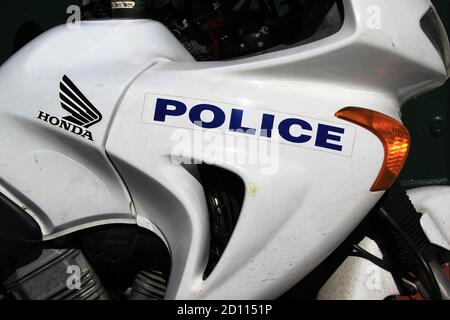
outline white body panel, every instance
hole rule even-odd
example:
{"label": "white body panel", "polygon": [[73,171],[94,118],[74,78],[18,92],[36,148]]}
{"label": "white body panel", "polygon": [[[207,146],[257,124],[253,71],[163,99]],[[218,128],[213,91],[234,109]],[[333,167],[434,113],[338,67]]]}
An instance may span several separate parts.
{"label": "white body panel", "polygon": [[[344,261],[321,289],[318,295],[318,300],[383,300],[391,296],[401,295],[400,294],[391,273],[385,270],[368,260],[358,257],[350,256]],[[377,244],[369,238],[364,238],[359,244],[360,247],[382,260],[383,256]]]}
{"label": "white body panel", "polygon": [[[149,21],[101,21],[85,23],[79,30],[70,30],[63,26],[54,29],[34,40],[0,68],[0,151],[0,189],[29,210],[38,221],[46,238],[52,238],[94,224],[118,222],[135,223],[131,199],[125,186],[104,152],[105,141],[118,103],[128,86],[138,74],[153,64],[170,59],[191,58],[173,36],[160,24]],[[69,114],[61,108],[59,93],[59,83],[66,73],[103,116],[103,120],[91,128],[94,143],[37,119],[40,110],[60,118]],[[162,37],[167,46],[154,46],[148,39],[158,41]]]}
{"label": "white body panel", "polygon": [[[383,162],[383,148],[379,140],[369,131],[335,118],[336,111],[348,106],[367,107],[400,119],[400,105],[409,97],[437,86],[447,77],[446,69],[438,53],[420,27],[420,20],[430,7],[428,0],[344,0],[346,15],[343,29],[331,37],[313,43],[252,57],[227,62],[197,63],[162,24],[150,21],[108,21],[83,23],[80,30],[55,29],[33,41],[0,69],[0,150],[9,150],[0,154],[0,191],[26,207],[39,222],[47,239],[89,226],[112,222],[135,223],[160,231],[170,249],[173,263],[167,298],[194,299],[261,299],[276,298],[305,276],[342,242],[383,195],[369,191]],[[268,170],[264,164],[235,161],[236,155],[249,156],[253,151],[245,146],[229,148],[213,137],[229,137],[226,122],[216,131],[201,131],[206,140],[200,143],[215,152],[203,152],[173,137],[180,130],[193,140],[199,131],[189,121],[187,114],[168,118],[171,123],[154,123],[156,98],[168,98],[183,102],[190,108],[201,101],[217,106],[224,110],[227,122],[234,107],[243,111],[245,125],[257,127],[263,111],[270,114],[279,122],[290,117],[305,119],[313,126],[314,139],[320,124],[335,125],[346,130],[341,136],[343,152],[331,152],[312,144],[294,144],[275,141],[278,152],[275,170]],[[209,234],[208,212],[202,187],[197,180],[171,157],[180,143],[184,150],[181,157],[214,163],[238,174],[246,185],[246,196],[238,224],[225,252],[211,275],[204,282],[203,275],[208,256]],[[58,118],[69,115],[61,107],[58,85],[65,74],[70,78],[102,115],[103,120],[91,127],[93,142],[37,119],[41,110]],[[374,5],[381,9],[381,26],[374,28],[368,24],[368,8]]]}
{"label": "white body panel", "polygon": [[425,187],[408,190],[408,194],[415,207],[418,212],[422,213],[421,224],[427,236],[431,242],[444,248],[450,251],[450,209],[449,205],[450,201],[450,187]]}
{"label": "white body panel", "polygon": [[[141,75],[127,92],[112,128],[106,149],[121,173],[132,194],[138,214],[146,216],[158,226],[166,237],[172,252],[173,266],[167,298],[196,299],[258,299],[275,298],[307,274],[343,240],[381,197],[382,193],[368,192],[383,161],[382,146],[376,137],[365,130],[355,126],[354,147],[349,156],[325,153],[311,148],[279,144],[279,170],[273,175],[263,175],[264,166],[221,159],[233,159],[236,153],[251,153],[250,149],[228,149],[208,135],[221,135],[226,126],[213,133],[207,130],[204,146],[217,151],[212,154],[191,148],[190,142],[195,140],[195,126],[189,123],[187,112],[179,117],[171,117],[162,125],[154,122],[156,97],[184,102],[189,108],[200,101],[221,107],[229,121],[229,106],[241,108],[247,116],[245,126],[258,125],[252,115],[263,109],[279,118],[286,114],[315,119],[322,122],[348,125],[333,116],[340,109],[347,106],[369,107],[399,119],[399,104],[411,95],[441,83],[447,74],[444,65],[417,23],[429,8],[428,1],[374,1],[346,1],[346,23],[338,34],[315,43],[236,61],[212,63],[170,62],[157,64]],[[208,214],[201,185],[182,167],[170,161],[173,151],[181,143],[176,138],[176,129],[190,127],[183,157],[218,164],[243,177],[247,192],[240,218],[232,237],[219,263],[206,281],[202,280],[207,258],[209,233]],[[366,7],[378,4],[383,12],[382,30],[368,30],[365,17]],[[397,17],[400,12],[404,15],[405,5],[409,8],[406,20],[400,24]]]}

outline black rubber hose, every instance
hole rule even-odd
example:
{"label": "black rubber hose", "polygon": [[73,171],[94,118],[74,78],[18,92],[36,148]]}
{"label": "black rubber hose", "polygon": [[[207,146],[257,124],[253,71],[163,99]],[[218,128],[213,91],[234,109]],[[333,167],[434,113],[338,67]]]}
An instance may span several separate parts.
{"label": "black rubber hose", "polygon": [[409,247],[411,252],[412,252],[419,263],[427,280],[429,288],[429,294],[431,299],[436,300],[442,300],[442,295],[441,295],[439,286],[432,270],[428,262],[424,258],[417,247],[414,243],[409,236],[386,211],[382,208],[380,208],[380,213],[385,220],[393,227],[398,234]]}
{"label": "black rubber hose", "polygon": [[[424,258],[426,262],[430,262],[436,259],[437,257],[435,250],[423,230],[420,223],[420,217],[404,189],[397,184],[394,184],[386,193],[382,201],[381,208],[383,208],[402,230],[406,233],[420,253]],[[410,271],[418,268],[417,259],[409,253],[409,246],[404,242],[398,240],[396,253],[401,265],[406,267]]]}
{"label": "black rubber hose", "polygon": [[439,300],[442,298],[438,284],[429,263],[437,258],[437,253],[422,229],[420,222],[420,216],[417,212],[404,189],[396,183],[386,192],[380,206],[380,214],[384,221],[388,224],[392,231],[393,239],[393,255],[403,273],[411,272],[424,276],[424,283],[431,298]]}

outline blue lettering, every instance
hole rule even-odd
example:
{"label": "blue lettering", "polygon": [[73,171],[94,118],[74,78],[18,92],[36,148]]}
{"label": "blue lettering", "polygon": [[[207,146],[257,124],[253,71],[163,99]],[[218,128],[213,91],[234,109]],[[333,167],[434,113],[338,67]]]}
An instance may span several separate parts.
{"label": "blue lettering", "polygon": [[[178,101],[165,99],[157,99],[156,106],[155,116],[154,117],[154,121],[165,122],[166,120],[166,116],[180,116],[186,113],[187,109],[186,105],[183,103]],[[176,108],[172,110],[169,110],[168,106],[172,106]]]}
{"label": "blue lettering", "polygon": [[284,120],[280,123],[279,128],[280,135],[286,140],[290,142],[297,143],[305,143],[311,140],[312,136],[304,135],[303,134],[298,137],[296,137],[292,136],[290,132],[290,128],[295,125],[299,126],[304,130],[308,131],[312,131],[313,129],[311,125],[307,122],[303,120],[299,119],[290,118],[285,120]]}
{"label": "blue lettering", "polygon": [[[311,124],[304,120],[297,118],[289,118],[281,121],[278,127],[280,136],[286,141],[298,144],[308,143],[315,135],[315,146],[318,147],[341,152],[343,151],[342,139],[345,132],[344,128],[337,127],[323,124],[318,124],[317,135],[313,134],[314,130]],[[223,126],[227,118],[227,114],[220,107],[209,104],[198,104],[189,111],[189,116],[190,120],[193,124],[206,129],[214,129]],[[263,113],[261,121],[261,128],[244,127],[243,123],[244,115],[244,110],[236,109],[231,109],[229,130],[232,131],[250,135],[256,135],[259,129],[261,137],[272,138],[276,116],[271,114]],[[181,101],[159,98],[156,101],[154,121],[162,122],[166,122],[168,117],[179,117],[185,115],[188,111],[187,105]],[[203,112],[210,112],[213,116],[209,122],[202,121],[202,116]],[[303,131],[298,135],[293,135],[290,130],[295,126],[299,127]]]}
{"label": "blue lettering", "polygon": [[267,114],[263,114],[263,116],[261,128],[261,136],[271,138],[274,124],[275,116]]}
{"label": "blue lettering", "polygon": [[342,146],[340,145],[329,143],[329,141],[341,142],[342,137],[337,135],[331,134],[329,133],[337,133],[342,135],[345,131],[345,129],[332,126],[331,126],[320,124],[318,128],[318,131],[316,141],[316,146],[324,148],[338,151],[342,151]]}
{"label": "blue lettering", "polygon": [[[216,106],[207,104],[201,104],[194,106],[191,110],[189,114],[190,119],[193,124],[203,128],[212,129],[217,128],[223,125],[225,121],[226,116],[223,110]],[[213,112],[214,116],[212,122],[203,122],[201,119],[201,113],[208,110]]]}
{"label": "blue lettering", "polygon": [[251,135],[255,135],[256,131],[256,129],[244,127],[242,126],[243,114],[243,110],[233,109],[231,114],[230,127],[230,131],[236,131],[242,133]]}

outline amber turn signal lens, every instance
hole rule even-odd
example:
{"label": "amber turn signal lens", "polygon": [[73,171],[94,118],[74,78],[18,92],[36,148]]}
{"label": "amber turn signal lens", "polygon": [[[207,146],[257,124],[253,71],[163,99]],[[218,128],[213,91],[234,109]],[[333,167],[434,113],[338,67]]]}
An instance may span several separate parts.
{"label": "amber turn signal lens", "polygon": [[402,123],[388,116],[378,112],[362,108],[354,107],[347,107],[336,113],[336,117],[354,123],[368,130],[377,136],[380,140],[384,148],[384,162],[377,178],[370,191],[380,191],[389,189],[397,178],[401,171],[407,158],[410,146],[410,136],[408,130],[404,127]]}

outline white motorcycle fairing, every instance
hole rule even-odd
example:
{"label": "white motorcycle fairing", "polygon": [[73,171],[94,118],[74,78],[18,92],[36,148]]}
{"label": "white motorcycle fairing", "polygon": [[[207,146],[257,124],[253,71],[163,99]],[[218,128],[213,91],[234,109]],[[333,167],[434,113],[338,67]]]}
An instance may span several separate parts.
{"label": "white motorcycle fairing", "polygon": [[[136,216],[130,196],[124,184],[105,153],[105,143],[117,105],[129,85],[137,75],[150,66],[160,61],[170,60],[191,59],[171,33],[158,23],[146,21],[107,21],[85,23],[80,30],[68,30],[66,26],[57,27],[29,44],[1,67],[0,78],[1,113],[0,120],[0,191],[19,203],[38,221],[45,239],[51,239],[85,227],[110,223],[136,223]],[[62,119],[70,114],[63,107],[63,100],[89,107],[69,94],[74,91],[66,86],[70,80],[80,91],[77,96],[84,95],[100,113],[101,120],[85,129],[78,136],[78,130],[71,126],[65,130],[64,126],[71,123]],[[150,44],[148,39],[164,39],[166,46]],[[69,80],[63,80],[65,75],[70,75]]]}
{"label": "white motorcycle fairing", "polygon": [[[45,239],[50,239],[95,225],[111,223],[136,223],[157,232],[166,241],[172,257],[172,268],[166,299],[269,299],[278,297],[310,272],[349,235],[382,196],[384,192],[369,192],[384,159],[383,147],[377,137],[365,129],[336,118],[336,112],[347,106],[366,107],[400,120],[400,106],[409,98],[438,86],[447,78],[447,70],[438,52],[420,26],[421,19],[432,6],[428,0],[344,0],[345,20],[340,32],[319,41],[251,57],[225,62],[196,62],[163,25],[149,20],[83,22],[79,30],[56,28],[33,41],[0,68],[0,158],[0,191],[22,206],[38,221]],[[245,199],[237,226],[218,264],[207,279],[202,279],[208,258],[209,218],[202,185],[185,167],[172,161],[175,148],[184,150],[177,155],[184,159],[213,163],[239,175],[246,186]],[[264,128],[264,115],[274,120],[273,128],[290,119],[301,119],[311,126],[309,142],[293,143],[279,138],[276,172],[267,174],[265,165],[235,161],[236,155],[247,157],[254,151],[247,146],[229,148],[213,137],[227,137],[235,110],[242,111],[241,125],[259,131]],[[189,116],[199,104],[207,105],[225,117],[216,130],[196,129]],[[370,7],[374,6],[381,11],[381,24],[375,28],[368,23]],[[200,143],[214,152],[193,148],[191,142],[200,131],[205,139]],[[164,117],[157,118],[157,105],[167,100]],[[323,141],[320,131],[328,126],[339,130],[328,131]],[[190,139],[180,140],[177,133],[187,134]],[[265,140],[260,133],[256,139]]]}

